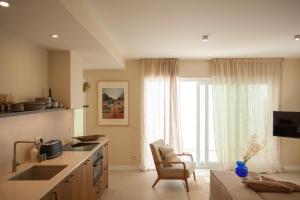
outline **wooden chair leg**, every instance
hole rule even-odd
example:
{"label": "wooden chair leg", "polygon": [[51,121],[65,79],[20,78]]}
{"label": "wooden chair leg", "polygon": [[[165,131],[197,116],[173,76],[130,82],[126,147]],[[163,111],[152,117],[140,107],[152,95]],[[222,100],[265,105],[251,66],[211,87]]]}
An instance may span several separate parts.
{"label": "wooden chair leg", "polygon": [[157,178],[155,182],[152,186],[153,189],[159,181],[161,179]]}
{"label": "wooden chair leg", "polygon": [[196,179],[195,172],[193,172],[194,181],[196,181]]}
{"label": "wooden chair leg", "polygon": [[188,179],[187,178],[183,181],[185,181],[186,187],[186,191],[189,192]]}

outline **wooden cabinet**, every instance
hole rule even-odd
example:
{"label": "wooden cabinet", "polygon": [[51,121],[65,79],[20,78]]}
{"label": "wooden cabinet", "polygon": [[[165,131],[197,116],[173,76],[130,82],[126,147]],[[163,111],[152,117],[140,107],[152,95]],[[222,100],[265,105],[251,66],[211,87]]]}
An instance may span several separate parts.
{"label": "wooden cabinet", "polygon": [[57,185],[55,190],[57,195],[57,200],[83,200],[84,198],[82,192],[83,187],[84,185],[82,180],[83,178],[83,166],[81,165],[75,170],[64,180],[58,185]]}
{"label": "wooden cabinet", "polygon": [[95,154],[86,160],[77,168],[72,172],[61,182],[51,191],[40,200],[98,200],[104,191],[108,186],[108,142],[103,147],[103,175],[95,185],[93,185],[93,161]]}
{"label": "wooden cabinet", "polygon": [[44,196],[41,200],[56,200],[56,194],[55,190],[51,190],[49,193]]}
{"label": "wooden cabinet", "polygon": [[83,168],[82,171],[83,171],[82,180],[83,185],[82,188],[82,199],[85,200],[89,200],[93,198],[92,196],[93,184],[93,164],[91,158],[89,158],[83,163],[82,168]]}
{"label": "wooden cabinet", "polygon": [[82,200],[84,199],[83,194],[83,192],[82,192],[85,187],[85,185],[83,179],[83,165],[80,165],[72,174],[73,176],[71,180],[70,181],[72,189],[72,200]]}
{"label": "wooden cabinet", "polygon": [[66,178],[66,179],[56,186],[55,190],[57,195],[57,200],[71,200],[72,198],[72,192],[71,183],[70,185],[68,181],[67,183],[67,179],[69,178]]}

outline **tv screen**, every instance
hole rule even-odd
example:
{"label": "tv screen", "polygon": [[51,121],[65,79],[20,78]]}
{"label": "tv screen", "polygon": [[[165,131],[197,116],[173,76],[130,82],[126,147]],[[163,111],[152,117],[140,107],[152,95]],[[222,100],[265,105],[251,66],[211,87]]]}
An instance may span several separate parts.
{"label": "tv screen", "polygon": [[287,137],[296,138],[300,138],[300,112],[290,112],[278,111],[274,111],[273,114],[273,136]]}

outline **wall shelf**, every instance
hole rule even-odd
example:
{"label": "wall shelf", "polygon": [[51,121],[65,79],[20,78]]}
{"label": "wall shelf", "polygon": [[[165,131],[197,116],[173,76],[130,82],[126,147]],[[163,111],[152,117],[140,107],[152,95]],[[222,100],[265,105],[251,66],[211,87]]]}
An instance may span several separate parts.
{"label": "wall shelf", "polygon": [[26,111],[18,112],[6,113],[0,114],[0,118],[8,117],[17,116],[30,114],[41,113],[48,112],[52,112],[66,110],[66,108],[55,108],[51,109],[38,110],[30,111]]}

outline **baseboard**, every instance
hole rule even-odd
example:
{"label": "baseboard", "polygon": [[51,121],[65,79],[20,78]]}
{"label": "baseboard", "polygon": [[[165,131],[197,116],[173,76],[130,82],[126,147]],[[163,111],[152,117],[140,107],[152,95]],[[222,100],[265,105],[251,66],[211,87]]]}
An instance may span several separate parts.
{"label": "baseboard", "polygon": [[287,171],[300,171],[300,165],[287,165],[283,166],[284,170]]}
{"label": "baseboard", "polygon": [[138,165],[110,165],[109,168],[110,171],[127,171],[140,170],[140,166]]}

